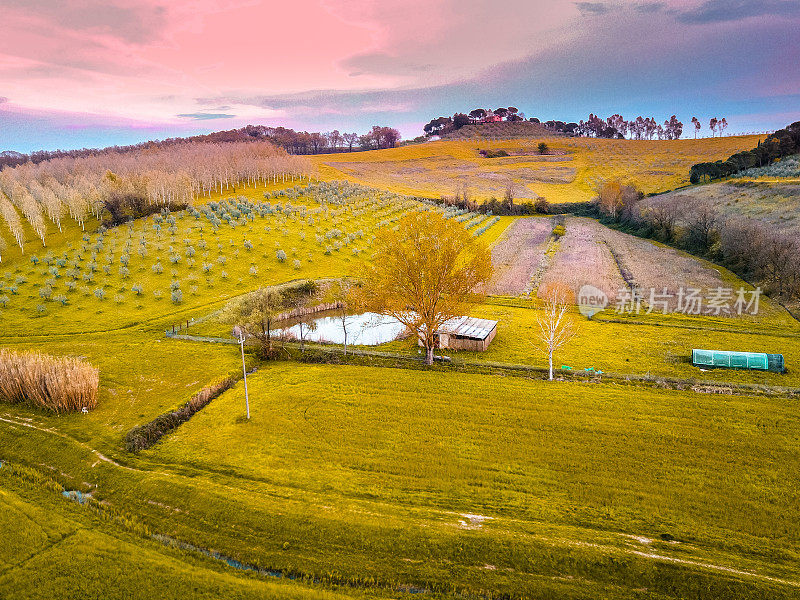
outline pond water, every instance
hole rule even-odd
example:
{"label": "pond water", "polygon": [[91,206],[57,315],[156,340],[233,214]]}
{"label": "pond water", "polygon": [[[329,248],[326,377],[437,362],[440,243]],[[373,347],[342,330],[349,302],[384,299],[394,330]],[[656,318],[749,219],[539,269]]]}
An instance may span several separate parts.
{"label": "pond water", "polygon": [[[404,334],[406,327],[394,318],[369,312],[364,314],[349,315],[346,319],[345,326],[347,333],[347,343],[357,345],[378,345],[392,341]],[[325,342],[344,344],[344,332],[341,318],[332,312],[320,312],[315,320],[307,322],[313,325],[304,325],[304,339],[308,341]],[[294,320],[289,320],[286,327],[276,330],[277,336],[286,331],[299,341],[301,324]]]}

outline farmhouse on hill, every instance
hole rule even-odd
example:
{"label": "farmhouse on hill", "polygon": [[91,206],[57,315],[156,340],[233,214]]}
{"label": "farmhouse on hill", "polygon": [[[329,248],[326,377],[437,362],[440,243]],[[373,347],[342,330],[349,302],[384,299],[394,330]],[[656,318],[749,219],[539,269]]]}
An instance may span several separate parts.
{"label": "farmhouse on hill", "polygon": [[435,332],[437,348],[444,349],[479,351],[485,351],[496,335],[497,321],[463,316],[451,319],[446,322]]}

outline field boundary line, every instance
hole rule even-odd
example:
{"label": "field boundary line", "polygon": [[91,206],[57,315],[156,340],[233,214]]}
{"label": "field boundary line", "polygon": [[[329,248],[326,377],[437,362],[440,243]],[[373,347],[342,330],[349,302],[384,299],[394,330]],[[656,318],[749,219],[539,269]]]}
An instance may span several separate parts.
{"label": "field boundary line", "polygon": [[[668,376],[630,374],[581,370],[575,371],[556,370],[562,381],[570,381],[600,383],[621,383],[634,385],[638,384],[662,386],[668,384],[676,387],[667,389],[683,390],[701,387],[712,389],[730,390],[730,393],[748,395],[748,392],[781,397],[792,397],[800,396],[800,387],[784,386],[771,386],[723,381],[704,380],[694,378],[684,379]],[[488,374],[507,373],[522,377],[537,373],[543,380],[548,373],[548,367],[491,361],[476,361],[439,355],[435,357],[435,365],[441,368],[454,367],[465,367],[470,369],[489,370]],[[347,355],[341,347],[305,342],[306,349],[331,354],[340,354],[344,356],[358,356],[400,360],[410,364],[423,365],[424,360],[414,355],[394,352],[348,348]],[[237,340],[214,337],[198,336],[182,334],[172,334],[168,332],[166,338],[203,343],[213,343],[238,344]],[[300,350],[299,342],[282,342],[285,347]],[[293,357],[289,361],[304,362],[301,358]],[[482,374],[472,371],[457,371],[475,374]]]}

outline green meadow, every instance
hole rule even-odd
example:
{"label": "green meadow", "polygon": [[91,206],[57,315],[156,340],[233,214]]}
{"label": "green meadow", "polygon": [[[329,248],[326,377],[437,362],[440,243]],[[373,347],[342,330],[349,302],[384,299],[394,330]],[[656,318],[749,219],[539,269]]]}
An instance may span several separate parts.
{"label": "green meadow", "polygon": [[[574,313],[578,336],[556,358],[556,364],[615,374],[578,381],[544,382],[537,370],[506,370],[493,365],[545,366],[546,358],[535,346],[538,300],[489,296],[472,314],[500,321],[496,338],[486,353],[448,352],[454,362],[422,370],[412,341],[396,341],[377,348],[403,359],[335,355],[337,364],[314,364],[327,356],[316,347],[303,356],[293,346],[277,361],[263,362],[248,348],[250,420],[244,418],[244,384],[240,381],[147,451],[126,452],[126,432],[186,403],[199,390],[229,375],[241,376],[241,358],[236,345],[170,339],[163,334],[175,324],[190,322],[189,335],[230,337],[230,327],[213,316],[228,300],[256,288],[296,280],[357,275],[369,257],[372,235],[410,210],[444,210],[406,197],[348,184],[318,183],[309,188],[251,188],[220,196],[181,212],[160,214],[101,231],[96,222],[48,236],[48,245],[4,254],[0,273],[0,345],[82,357],[100,369],[99,406],[87,414],[54,415],[17,405],[0,404],[0,531],[0,596],[126,598],[134,588],[143,597],[317,598],[321,599],[419,596],[433,598],[795,598],[800,592],[800,536],[796,516],[800,507],[800,414],[790,388],[799,388],[800,329],[788,313],[768,301],[759,319],[600,314],[590,321]],[[784,353],[789,370],[787,374],[697,370],[689,362],[691,347],[724,346],[730,349]],[[488,244],[501,243],[512,216],[496,220],[453,210],[451,214]],[[736,384],[758,384],[771,393],[742,395]],[[90,495],[83,505],[62,496],[64,490]],[[659,383],[659,377],[682,382],[679,390]],[[650,375],[648,385],[625,380]]]}

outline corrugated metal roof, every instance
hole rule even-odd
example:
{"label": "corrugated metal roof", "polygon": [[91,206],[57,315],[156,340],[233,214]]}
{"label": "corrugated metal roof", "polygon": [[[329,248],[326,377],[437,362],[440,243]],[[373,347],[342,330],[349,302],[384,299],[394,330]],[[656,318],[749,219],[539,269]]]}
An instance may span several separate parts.
{"label": "corrugated metal roof", "polygon": [[451,319],[443,324],[436,332],[474,339],[482,340],[489,336],[499,322],[491,320],[475,318],[466,316]]}

